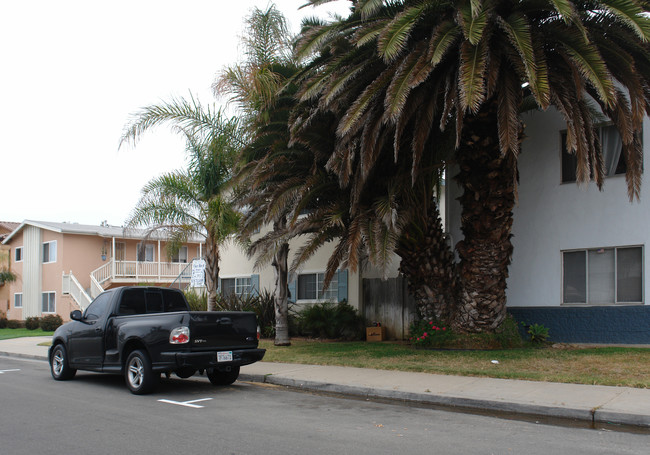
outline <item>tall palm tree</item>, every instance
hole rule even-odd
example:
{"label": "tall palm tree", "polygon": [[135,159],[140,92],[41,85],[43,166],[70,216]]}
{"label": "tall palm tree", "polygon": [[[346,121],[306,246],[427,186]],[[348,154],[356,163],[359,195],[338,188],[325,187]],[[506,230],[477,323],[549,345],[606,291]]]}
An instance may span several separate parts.
{"label": "tall palm tree", "polygon": [[290,189],[296,176],[294,166],[290,165],[286,155],[295,155],[296,150],[290,150],[287,120],[288,105],[293,104],[289,96],[279,94],[288,79],[296,70],[291,50],[292,37],[288,29],[286,19],[273,3],[264,10],[255,7],[246,21],[247,31],[243,39],[244,61],[226,68],[221,72],[214,86],[215,93],[228,97],[241,113],[247,128],[250,142],[240,156],[241,166],[238,172],[237,181],[242,183],[236,193],[237,200],[244,213],[240,236],[248,241],[262,226],[273,225],[271,234],[253,243],[249,249],[249,255],[257,257],[256,266],[271,261],[275,274],[275,345],[282,346],[290,345],[288,318],[288,265],[289,243],[286,235],[287,217],[295,204]]}
{"label": "tall palm tree", "polygon": [[127,222],[127,227],[146,226],[152,231],[163,230],[169,234],[173,244],[180,244],[192,235],[203,236],[206,242],[206,286],[208,293],[208,311],[215,309],[219,279],[219,247],[229,235],[238,232],[239,214],[233,207],[230,198],[232,173],[238,149],[242,146],[241,133],[237,119],[228,119],[218,110],[203,107],[198,101],[193,99],[175,99],[170,102],[150,106],[137,113],[124,130],[120,145],[130,142],[135,144],[146,131],[163,124],[169,124],[173,130],[184,135],[189,159],[188,169],[171,172],[153,179],[143,188],[141,197]]}
{"label": "tall palm tree", "polygon": [[[622,137],[629,199],[639,198],[642,161],[641,135],[643,115],[650,111],[650,26],[646,0],[532,0],[512,1],[355,0],[349,17],[329,23],[313,23],[303,32],[297,51],[312,56],[312,63],[303,76],[304,85],[300,93],[308,112],[331,112],[337,117],[336,146],[328,164],[352,193],[353,200],[389,153],[397,163],[403,153],[409,156],[411,183],[417,185],[427,155],[438,152],[437,139],[442,131],[451,132],[455,139],[453,158],[459,169],[456,179],[463,189],[461,223],[464,239],[456,247],[459,257],[451,322],[459,331],[494,331],[505,317],[505,289],[512,249],[511,238],[512,210],[517,195],[517,159],[523,138],[523,125],[519,113],[523,103],[531,99],[538,109],[557,108],[567,125],[567,149],[577,157],[577,181],[582,184],[592,178],[602,188],[604,171],[599,141],[594,132],[592,109],[594,105],[612,121]],[[307,3],[320,4],[324,0],[312,0]]]}

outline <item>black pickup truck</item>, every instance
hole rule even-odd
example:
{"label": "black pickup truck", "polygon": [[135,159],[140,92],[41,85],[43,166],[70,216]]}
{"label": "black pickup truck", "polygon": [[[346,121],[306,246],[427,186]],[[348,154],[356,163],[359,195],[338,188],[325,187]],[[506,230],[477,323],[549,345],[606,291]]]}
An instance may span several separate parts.
{"label": "black pickup truck", "polygon": [[123,374],[130,391],[135,394],[149,393],[154,389],[162,373],[173,373],[182,378],[188,378],[198,370],[204,370],[212,384],[219,385],[230,385],[238,378],[240,367],[261,360],[266,351],[258,348],[259,331],[254,312],[191,312],[183,294],[175,289],[152,287],[122,287],[109,290],[99,295],[82,314],[78,309],[71,313],[72,321],[61,326],[55,331],[49,354],[50,371],[55,380],[65,380],[73,378],[78,370]]}

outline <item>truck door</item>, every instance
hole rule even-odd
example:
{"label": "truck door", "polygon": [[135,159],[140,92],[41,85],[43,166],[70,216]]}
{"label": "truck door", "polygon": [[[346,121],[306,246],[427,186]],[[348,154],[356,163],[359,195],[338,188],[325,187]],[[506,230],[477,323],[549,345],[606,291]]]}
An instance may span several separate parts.
{"label": "truck door", "polygon": [[71,335],[68,341],[68,347],[71,363],[88,367],[101,367],[104,355],[104,337],[106,325],[106,321],[110,308],[112,293],[103,293],[98,296],[89,306],[84,313],[83,318],[78,327]]}

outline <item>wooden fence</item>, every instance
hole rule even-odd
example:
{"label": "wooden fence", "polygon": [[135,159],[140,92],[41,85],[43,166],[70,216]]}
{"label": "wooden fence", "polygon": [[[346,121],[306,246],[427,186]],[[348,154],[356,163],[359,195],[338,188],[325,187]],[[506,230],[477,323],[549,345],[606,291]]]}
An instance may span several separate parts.
{"label": "wooden fence", "polygon": [[416,308],[414,300],[408,293],[406,279],[400,276],[386,280],[378,279],[363,279],[363,291],[364,315],[369,323],[378,322],[386,328],[387,339],[407,339],[409,326],[416,316]]}

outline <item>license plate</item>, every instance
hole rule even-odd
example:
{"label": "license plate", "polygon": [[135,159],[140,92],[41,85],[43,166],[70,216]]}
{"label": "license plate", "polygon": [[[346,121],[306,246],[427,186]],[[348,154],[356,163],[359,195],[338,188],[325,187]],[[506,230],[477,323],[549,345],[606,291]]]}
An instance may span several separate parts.
{"label": "license plate", "polygon": [[223,351],[217,353],[217,362],[229,362],[233,360],[232,351]]}

